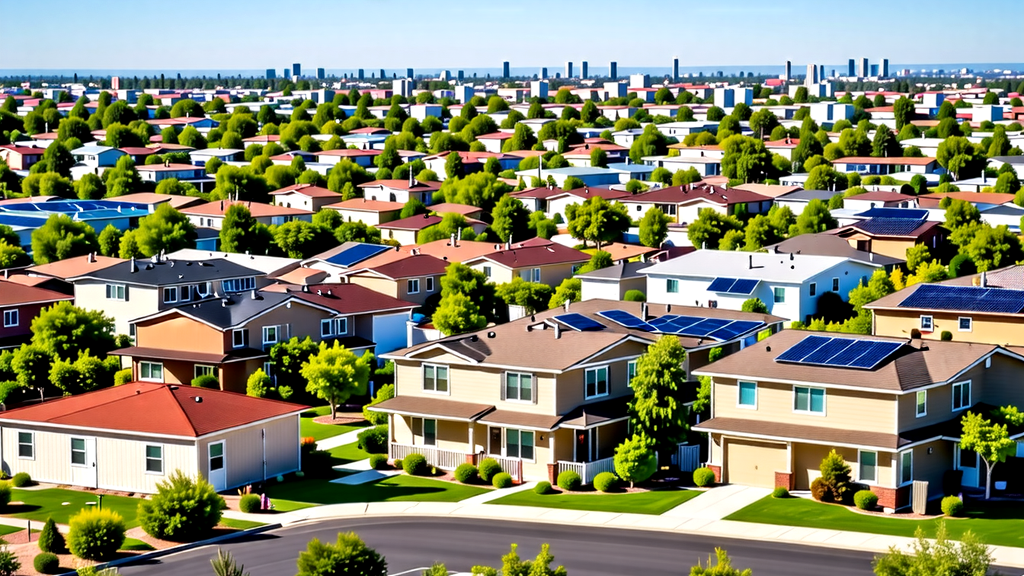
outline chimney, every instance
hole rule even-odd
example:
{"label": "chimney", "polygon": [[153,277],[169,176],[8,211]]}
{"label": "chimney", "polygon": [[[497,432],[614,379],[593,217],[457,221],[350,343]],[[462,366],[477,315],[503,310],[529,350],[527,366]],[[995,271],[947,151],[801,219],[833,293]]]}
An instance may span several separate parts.
{"label": "chimney", "polygon": [[561,335],[561,325],[556,323],[554,327],[554,331],[555,339],[560,339]]}
{"label": "chimney", "polygon": [[649,320],[648,311],[648,306],[646,302],[642,302],[641,305],[641,319],[645,322]]}
{"label": "chimney", "polygon": [[564,303],[564,310],[565,312],[569,312],[570,306],[570,300],[566,300]]}
{"label": "chimney", "polygon": [[986,272],[982,271],[980,278],[980,286],[984,288],[987,288],[987,277]]}
{"label": "chimney", "polygon": [[753,258],[752,254],[750,255],[748,255],[748,269],[753,269]]}
{"label": "chimney", "polygon": [[257,298],[257,294],[255,290],[252,290],[250,296],[252,300],[256,300]]}
{"label": "chimney", "polygon": [[130,261],[130,273],[134,273],[138,272],[138,269],[134,256],[133,256]]}
{"label": "chimney", "polygon": [[95,263],[96,261],[96,256],[95,252],[92,252],[88,254],[87,261],[90,263]]}

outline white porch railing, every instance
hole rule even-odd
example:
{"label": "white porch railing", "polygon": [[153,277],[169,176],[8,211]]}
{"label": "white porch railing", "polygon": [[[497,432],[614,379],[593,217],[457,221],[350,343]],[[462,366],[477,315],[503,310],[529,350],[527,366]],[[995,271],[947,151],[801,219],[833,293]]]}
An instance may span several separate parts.
{"label": "white porch railing", "polygon": [[614,473],[614,465],[613,458],[610,457],[591,462],[580,462],[558,461],[558,475],[567,470],[573,470],[579,475],[582,480],[583,484],[591,484],[594,478],[599,474],[605,472],[610,472]]}
{"label": "white porch railing", "polygon": [[393,460],[398,459],[403,459],[412,454],[420,454],[424,456],[428,464],[441,469],[452,470],[461,464],[466,462],[466,454],[462,452],[449,450],[439,449],[435,447],[427,446],[416,446],[391,443],[389,446],[389,459]]}
{"label": "white porch railing", "polygon": [[498,462],[502,470],[510,475],[515,482],[522,482],[522,459],[497,456],[487,455],[483,458],[492,458]]}

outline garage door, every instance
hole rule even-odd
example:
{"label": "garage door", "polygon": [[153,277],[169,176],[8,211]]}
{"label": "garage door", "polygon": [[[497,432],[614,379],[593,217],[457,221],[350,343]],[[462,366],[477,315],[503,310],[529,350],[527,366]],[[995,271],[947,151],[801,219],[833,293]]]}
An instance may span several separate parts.
{"label": "garage door", "polygon": [[726,452],[725,481],[734,484],[773,488],[775,483],[774,472],[788,470],[786,445],[782,444],[742,439],[729,438],[726,442]]}

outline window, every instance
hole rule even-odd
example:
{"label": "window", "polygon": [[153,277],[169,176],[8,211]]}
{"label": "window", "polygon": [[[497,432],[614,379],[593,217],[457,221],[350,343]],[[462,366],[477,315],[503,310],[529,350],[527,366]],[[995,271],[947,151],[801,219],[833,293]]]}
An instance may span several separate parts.
{"label": "window", "polygon": [[933,331],[934,327],[933,320],[933,316],[929,315],[922,315],[920,318],[920,330],[923,332],[929,332]]}
{"label": "window", "polygon": [[163,382],[162,367],[162,363],[152,362],[140,362],[140,379],[142,380],[158,382]]}
{"label": "window", "polygon": [[34,433],[30,432],[18,432],[18,454],[19,458],[28,459],[34,459]]}
{"label": "window", "polygon": [[262,368],[265,374],[273,376],[273,367],[274,363],[270,361],[266,361],[265,363],[264,361]]}
{"label": "window", "polygon": [[415,294],[419,293],[419,279],[409,279],[407,285],[407,294]]}
{"label": "window", "polygon": [[492,274],[492,267],[490,266],[484,266],[483,268],[483,272],[485,276],[485,277],[490,278]]}
{"label": "window", "polygon": [[924,417],[927,413],[927,390],[921,390],[916,393],[916,417]]}
{"label": "window", "polygon": [[816,283],[812,282],[809,285],[809,296],[813,296],[812,297],[816,295]]}
{"label": "window", "polygon": [[900,485],[912,482],[913,476],[913,450],[909,450],[900,454],[900,466],[899,481]]}
{"label": "window", "polygon": [[633,379],[636,375],[637,369],[637,360],[627,362],[627,386],[631,387],[631,383]]}
{"label": "window", "polygon": [[232,330],[232,344],[233,348],[241,348],[247,346],[248,343],[247,330],[244,329]]}
{"label": "window", "polygon": [[224,465],[224,445],[223,441],[212,443],[208,447],[209,455],[209,470],[214,471],[223,469]]}
{"label": "window", "polygon": [[825,410],[825,390],[820,388],[794,387],[794,410],[798,412],[805,412],[819,414],[824,414]]}
{"label": "window", "polygon": [[110,284],[106,284],[106,298],[108,299],[126,301],[126,285]]}
{"label": "window", "polygon": [[423,438],[425,446],[436,446],[437,438],[437,421],[434,419],[423,419]]}
{"label": "window", "polygon": [[532,281],[538,284],[541,280],[541,269],[539,268],[534,268],[532,271]]}
{"label": "window", "polygon": [[952,410],[955,411],[967,408],[971,405],[971,381],[962,382],[953,384],[952,393]]}
{"label": "window", "polygon": [[514,429],[506,429],[506,456],[512,458],[520,458],[524,460],[534,460],[534,432]]}
{"label": "window", "polygon": [[510,372],[506,373],[505,384],[505,400],[517,400],[527,402],[534,402],[533,383],[533,376],[530,374],[514,373]]}
{"label": "window", "polygon": [[180,288],[179,301],[184,302],[189,302],[192,298],[191,294],[192,292],[192,286],[181,286]]}
{"label": "window", "polygon": [[325,319],[320,321],[320,327],[321,337],[323,338],[332,336],[333,334],[334,321],[331,319]]}
{"label": "window", "polygon": [[75,466],[86,466],[87,457],[86,456],[86,443],[85,439],[79,438],[71,438],[71,464]]}
{"label": "window", "polygon": [[206,365],[196,364],[194,367],[194,378],[197,378],[201,376],[215,376],[216,367],[211,365]]}
{"label": "window", "polygon": [[972,332],[972,317],[959,317],[958,322],[958,331],[963,332]]}
{"label": "window", "polygon": [[756,408],[757,404],[757,384],[753,382],[738,382],[738,400],[737,404],[741,407]]}
{"label": "window", "polygon": [[263,345],[278,343],[278,334],[279,326],[265,326],[262,328],[263,340]]}
{"label": "window", "polygon": [[775,287],[773,291],[774,299],[774,303],[785,303],[785,287]]}
{"label": "window", "polygon": [[212,294],[212,285],[209,281],[201,284],[196,284],[195,288],[198,298],[204,298]]}
{"label": "window", "polygon": [[608,386],[608,367],[597,368],[587,369],[585,373],[585,395],[587,399],[595,397],[604,396],[609,393]]}
{"label": "window", "polygon": [[3,313],[3,325],[5,328],[18,326],[19,322],[19,310],[15,309],[11,310],[5,310]]}
{"label": "window", "polygon": [[666,293],[679,293],[679,284],[678,280],[674,279],[666,279]]}
{"label": "window", "polygon": [[163,303],[173,303],[178,301],[178,287],[168,287],[163,289]]}
{"label": "window", "polygon": [[163,474],[163,453],[161,445],[146,445],[145,450],[145,467],[147,473],[159,474]]}
{"label": "window", "polygon": [[448,368],[443,366],[428,365],[424,365],[424,378],[423,382],[424,390],[438,392],[448,393]]}
{"label": "window", "polygon": [[348,332],[347,327],[348,318],[336,318],[335,334],[339,336],[346,334]]}
{"label": "window", "polygon": [[832,279],[832,291],[835,292],[839,292],[840,290],[840,280],[837,276]]}
{"label": "window", "polygon": [[249,277],[245,278],[241,278],[237,279],[225,280],[221,283],[225,292],[240,292],[255,289],[255,281],[254,277]]}
{"label": "window", "polygon": [[433,292],[434,290],[434,278],[432,277],[429,277],[425,278],[425,288],[426,292]]}
{"label": "window", "polygon": [[877,482],[877,452],[869,451],[859,451],[859,481],[864,482]]}

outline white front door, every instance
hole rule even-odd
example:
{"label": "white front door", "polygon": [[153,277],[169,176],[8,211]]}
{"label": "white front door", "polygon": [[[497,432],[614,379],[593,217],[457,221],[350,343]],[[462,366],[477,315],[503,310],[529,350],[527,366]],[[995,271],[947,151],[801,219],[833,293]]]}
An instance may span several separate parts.
{"label": "white front door", "polygon": [[70,446],[71,478],[73,485],[93,488],[97,488],[96,437],[70,437]]}
{"label": "white front door", "polygon": [[963,450],[958,447],[957,451],[959,463],[958,469],[963,471],[962,486],[975,488],[979,487],[979,475],[978,456],[976,452]]}
{"label": "white front door", "polygon": [[217,491],[222,491],[226,489],[225,445],[224,441],[219,441],[208,444],[209,468],[209,481]]}

